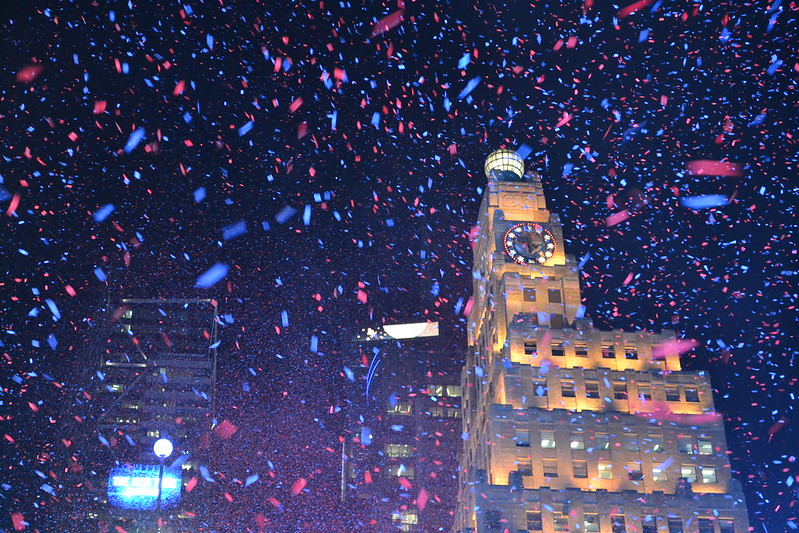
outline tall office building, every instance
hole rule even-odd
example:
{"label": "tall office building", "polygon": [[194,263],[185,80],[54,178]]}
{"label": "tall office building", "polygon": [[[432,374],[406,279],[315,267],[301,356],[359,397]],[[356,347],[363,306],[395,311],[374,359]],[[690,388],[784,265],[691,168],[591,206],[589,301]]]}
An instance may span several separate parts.
{"label": "tall office building", "polygon": [[747,513],[739,483],[731,478],[723,425],[714,408],[709,378],[702,372],[681,371],[679,355],[682,345],[673,332],[598,330],[582,313],[578,269],[575,259],[565,253],[559,216],[548,212],[539,175],[525,171],[522,159],[513,151],[500,150],[490,155],[484,164],[488,182],[479,214],[479,233],[474,252],[474,301],[469,320],[467,361],[462,373],[464,447],[460,463],[460,483],[455,530],[480,532],[693,533],[745,533],[748,529]]}
{"label": "tall office building", "polygon": [[348,395],[348,437],[343,453],[342,499],[359,508],[369,508],[364,531],[450,532],[454,521],[452,505],[457,493],[457,474],[461,435],[460,380],[461,354],[444,345],[435,322],[388,325],[358,332],[349,342],[349,362],[346,371],[353,382]]}
{"label": "tall office building", "polygon": [[[195,466],[200,444],[212,428],[216,374],[217,318],[216,301],[204,299],[124,299],[109,306],[99,328],[98,338],[93,346],[97,360],[93,382],[92,400],[96,437],[101,443],[94,448],[106,452],[92,454],[100,464],[93,465],[99,475],[103,504],[97,517],[112,530],[117,526],[129,532],[158,530],[164,533],[202,530],[200,514],[183,487],[195,474],[182,476],[180,471],[191,471]],[[154,453],[153,444],[159,438],[167,438],[174,446],[174,451],[165,461],[168,476],[158,492],[159,459]],[[153,525],[160,519],[161,528]]]}

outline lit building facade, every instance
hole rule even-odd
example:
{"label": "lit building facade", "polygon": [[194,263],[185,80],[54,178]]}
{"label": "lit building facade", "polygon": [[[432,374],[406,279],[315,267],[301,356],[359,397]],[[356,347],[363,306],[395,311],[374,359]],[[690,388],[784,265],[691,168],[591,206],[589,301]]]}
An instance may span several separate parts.
{"label": "lit building facade", "polygon": [[480,210],[474,254],[474,294],[468,329],[468,355],[462,375],[464,448],[461,456],[455,532],[487,532],[686,533],[747,533],[747,513],[739,483],[731,478],[723,424],[714,409],[710,379],[702,372],[681,371],[679,354],[690,346],[671,331],[600,331],[583,315],[577,262],[564,251],[562,229],[558,217],[547,210],[540,178],[535,172],[525,173],[522,159],[513,151],[501,150],[490,155],[485,166],[488,184]]}
{"label": "lit building facade", "polygon": [[360,332],[350,343],[351,364],[346,369],[353,384],[349,389],[348,438],[343,454],[342,499],[360,508],[369,508],[368,521],[363,530],[378,533],[389,531],[428,532],[450,531],[454,520],[452,505],[457,493],[458,460],[461,439],[460,408],[460,354],[443,345],[436,322],[388,325]]}

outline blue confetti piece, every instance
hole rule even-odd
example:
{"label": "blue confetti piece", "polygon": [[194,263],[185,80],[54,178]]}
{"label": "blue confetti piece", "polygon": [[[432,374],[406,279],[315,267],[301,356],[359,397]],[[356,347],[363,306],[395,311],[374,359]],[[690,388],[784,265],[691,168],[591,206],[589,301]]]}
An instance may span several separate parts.
{"label": "blue confetti piece", "polygon": [[296,214],[298,211],[289,206],[285,206],[285,207],[281,209],[275,217],[276,221],[280,224],[283,224]]}
{"label": "blue confetti piece", "polygon": [[195,203],[199,203],[206,198],[206,191],[205,187],[199,187],[199,188],[195,190],[193,194]]}
{"label": "blue confetti piece", "polygon": [[55,320],[59,320],[61,317],[60,311],[55,303],[52,299],[46,299],[45,301],[50,310],[53,315]]}
{"label": "blue confetti piece", "polygon": [[106,274],[104,272],[100,267],[94,269],[94,274],[100,282],[104,282],[107,278]]}
{"label": "blue confetti piece", "polygon": [[729,199],[723,195],[705,195],[703,196],[686,197],[681,200],[681,205],[696,210],[726,205],[729,203]]}
{"label": "blue confetti piece", "polygon": [[222,231],[223,240],[227,241],[242,235],[247,232],[246,222],[242,220],[231,224],[223,228]]}
{"label": "blue confetti piece", "polygon": [[259,476],[258,474],[254,474],[252,475],[247,477],[245,481],[245,487],[250,485],[254,483],[259,480]]}
{"label": "blue confetti piece", "polygon": [[217,263],[201,275],[197,280],[195,284],[195,288],[209,288],[211,287],[226,276],[229,270],[228,266],[221,263]]}
{"label": "blue confetti piece", "polygon": [[311,337],[310,346],[310,351],[314,353],[318,353],[318,338],[315,334]]}
{"label": "blue confetti piece", "polygon": [[103,222],[116,208],[111,204],[106,204],[106,205],[97,210],[93,215],[93,219],[97,222]]}
{"label": "blue confetti piece", "polygon": [[481,81],[479,77],[475,77],[469,81],[466,87],[462,90],[458,96],[458,99],[463,99],[467,97],[477,86]]}
{"label": "blue confetti piece", "polygon": [[212,35],[210,34],[209,33],[206,37],[206,42],[209,49],[212,50],[214,49],[214,39]]}
{"label": "blue confetti piece", "polygon": [[350,382],[354,382],[355,381],[355,377],[353,371],[349,368],[345,366],[346,367],[343,367],[344,372],[347,378]]}
{"label": "blue confetti piece", "polygon": [[124,147],[124,152],[129,153],[134,150],[144,137],[146,133],[145,128],[138,128],[132,132],[127,141]]}
{"label": "blue confetti piece", "polygon": [[281,314],[281,319],[283,328],[284,327],[288,327],[289,323],[289,319],[288,314],[286,310],[283,310]]}
{"label": "blue confetti piece", "polygon": [[469,53],[465,53],[461,58],[458,63],[458,68],[461,69],[465,69],[468,65],[470,61],[470,55]]}
{"label": "blue confetti piece", "polygon": [[52,350],[56,350],[58,343],[58,342],[54,334],[51,333],[48,337],[47,341]]}
{"label": "blue confetti piece", "polygon": [[238,129],[238,136],[242,136],[246,134],[250,131],[251,131],[254,125],[253,121],[249,121]]}
{"label": "blue confetti piece", "polygon": [[305,226],[309,226],[311,221],[311,207],[310,205],[306,205],[304,209],[303,218],[303,222]]}

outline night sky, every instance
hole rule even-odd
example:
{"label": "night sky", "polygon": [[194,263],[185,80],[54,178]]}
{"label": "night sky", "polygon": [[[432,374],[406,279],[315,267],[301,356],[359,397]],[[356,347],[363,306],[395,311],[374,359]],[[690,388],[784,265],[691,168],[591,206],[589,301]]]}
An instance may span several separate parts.
{"label": "night sky", "polygon": [[[4,2],[0,27],[0,204],[2,223],[0,453],[0,527],[63,531],[54,518],[94,504],[82,468],[104,453],[88,422],[74,419],[78,410],[92,410],[85,394],[93,358],[89,346],[103,297],[211,297],[218,300],[224,324],[220,349],[219,418],[231,421],[240,431],[205,454],[214,483],[199,480],[214,526],[226,531],[361,530],[369,511],[336,506],[346,359],[341,342],[345,330],[384,322],[438,320],[446,343],[463,346],[471,286],[470,236],[485,183],[482,160],[496,148],[516,148],[542,176],[550,208],[563,220],[567,249],[581,264],[584,305],[598,328],[674,330],[699,346],[683,356],[684,368],[709,371],[727,430],[732,468],[745,489],[755,532],[798,530],[796,321],[797,141],[797,2],[694,2],[649,0],[613,5],[603,2],[388,2],[172,2]],[[242,483],[256,472],[259,482]]]}

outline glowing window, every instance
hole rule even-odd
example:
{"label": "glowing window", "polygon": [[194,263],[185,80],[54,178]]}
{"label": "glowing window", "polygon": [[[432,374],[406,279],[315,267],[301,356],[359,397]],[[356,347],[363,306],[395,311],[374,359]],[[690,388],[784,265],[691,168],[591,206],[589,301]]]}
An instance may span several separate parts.
{"label": "glowing window", "polygon": [[699,455],[713,455],[713,449],[711,440],[707,439],[698,439],[697,444],[697,450]]}
{"label": "glowing window", "polygon": [[702,483],[717,483],[717,470],[715,467],[707,466],[701,466],[700,468]]}
{"label": "glowing window", "polygon": [[446,388],[446,395],[450,397],[461,397],[461,387],[458,385],[448,385]]}
{"label": "glowing window", "polygon": [[680,469],[680,476],[692,483],[695,479],[695,470],[693,465],[682,465]]}
{"label": "glowing window", "polygon": [[398,458],[402,458],[410,456],[413,452],[412,446],[407,444],[399,444],[389,443],[384,446],[384,452],[386,456],[391,457]]}
{"label": "glowing window", "polygon": [[387,412],[388,414],[401,415],[410,415],[412,411],[412,406],[410,402],[398,402],[393,405],[389,405]]}
{"label": "glowing window", "polygon": [[597,514],[591,513],[584,513],[584,524],[586,533],[599,533],[600,529],[599,519]]}
{"label": "glowing window", "polygon": [[598,475],[599,479],[606,479],[608,480],[613,479],[612,465],[610,462],[602,461],[598,461]]}
{"label": "glowing window", "polygon": [[602,358],[607,359],[615,359],[615,346],[611,343],[603,343],[601,349]]}
{"label": "glowing window", "polygon": [[572,434],[570,438],[570,448],[574,450],[581,450],[585,449],[584,437],[580,434]]}
{"label": "glowing window", "polygon": [[666,468],[663,464],[653,466],[653,481],[660,482],[668,481],[668,477],[667,473]]}
{"label": "glowing window", "polygon": [[555,435],[554,431],[545,430],[541,432],[541,447],[547,449],[552,449],[556,447],[555,439]]}

